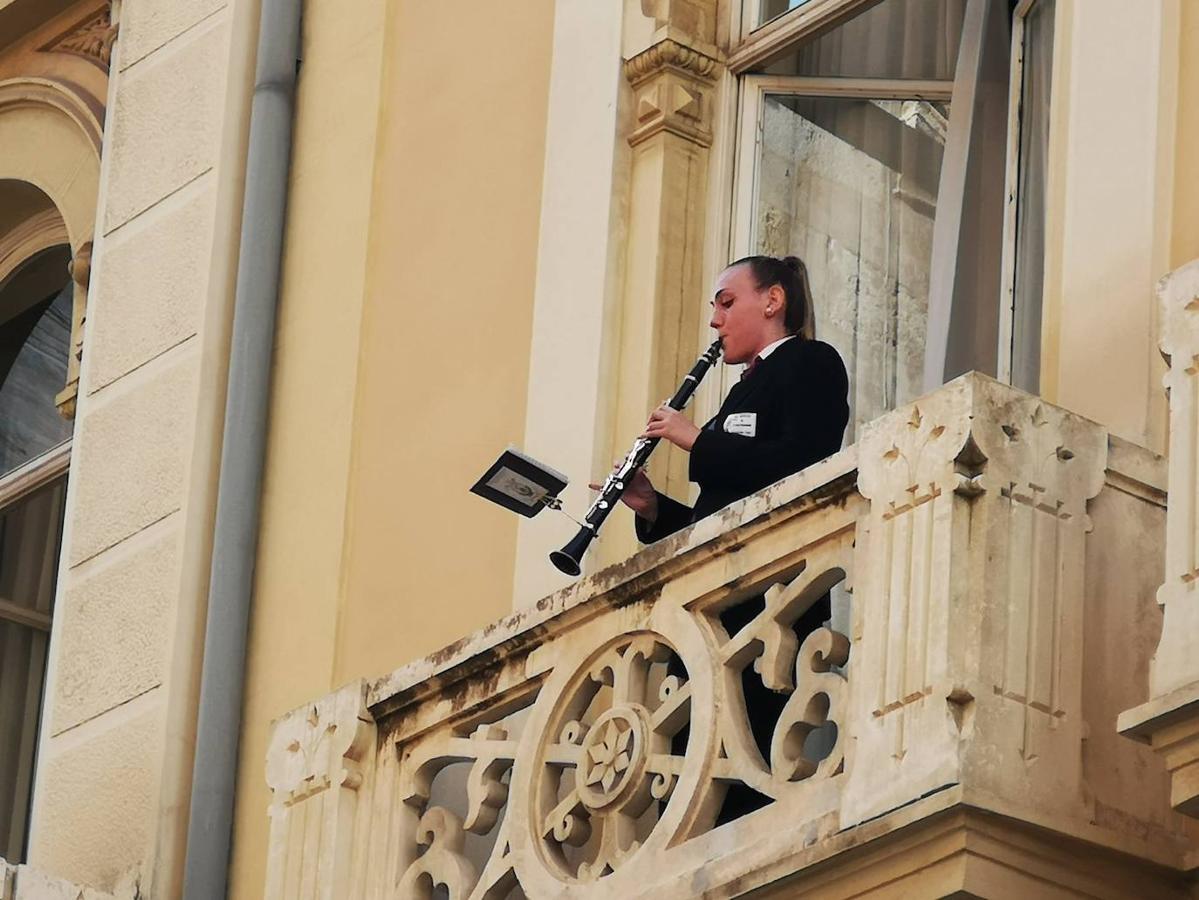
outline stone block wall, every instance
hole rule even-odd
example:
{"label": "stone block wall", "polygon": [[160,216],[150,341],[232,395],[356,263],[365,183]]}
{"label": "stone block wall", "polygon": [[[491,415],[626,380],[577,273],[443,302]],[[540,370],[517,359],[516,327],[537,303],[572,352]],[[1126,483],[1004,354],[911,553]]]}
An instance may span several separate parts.
{"label": "stone block wall", "polygon": [[120,31],[112,60],[87,317],[62,556],[31,831],[30,864],[39,871],[102,890],[137,890],[143,898],[177,896],[182,869],[224,389],[255,32],[259,4],[253,0],[126,0],[113,11]]}

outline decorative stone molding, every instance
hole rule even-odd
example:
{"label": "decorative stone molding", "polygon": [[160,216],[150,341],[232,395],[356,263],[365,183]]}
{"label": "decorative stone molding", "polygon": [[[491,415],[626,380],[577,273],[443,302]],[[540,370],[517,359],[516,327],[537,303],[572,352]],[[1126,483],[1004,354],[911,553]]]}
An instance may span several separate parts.
{"label": "decorative stone molding", "polygon": [[7,79],[0,82],[0,115],[8,108],[17,108],[29,106],[45,106],[55,109],[69,117],[85,136],[99,158],[102,136],[103,108],[96,106],[89,97],[54,79],[38,77]]}
{"label": "decorative stone molding", "polygon": [[[50,197],[60,205],[55,209],[40,213],[6,235],[0,245],[0,283],[33,252],[56,243],[72,243],[75,253],[72,263],[73,295],[71,346],[66,384],[56,397],[56,406],[65,418],[74,418],[80,370],[94,219],[94,197],[88,197],[85,222],[77,215],[73,221],[64,221],[63,209],[80,210],[80,205],[71,205],[63,195]],[[0,117],[10,111],[18,114],[30,106],[50,108],[66,116],[79,131],[95,153],[97,167],[102,136],[103,106],[73,85],[56,79],[36,77],[11,79],[0,82]],[[61,173],[61,184],[50,182],[35,185],[51,196],[56,188],[77,183],[76,173]],[[0,163],[0,176],[35,181],[36,177],[20,171],[5,171]]]}
{"label": "decorative stone molding", "polygon": [[82,57],[98,65],[107,72],[111,61],[112,48],[118,33],[118,26],[112,20],[111,0],[102,7],[37,48],[42,52],[57,53],[68,53]]}
{"label": "decorative stone molding", "polygon": [[[320,772],[350,770],[376,785],[370,801],[333,814],[315,798],[330,780],[300,763],[300,748],[317,742],[331,713],[298,711],[278,724],[268,767],[291,754],[292,774],[276,776],[270,854],[321,858],[336,814],[336,848],[356,865],[316,867],[311,881],[273,876],[267,896],[500,898],[731,897],[786,883],[804,895],[866,895],[870,883],[912,897],[971,891],[1006,897],[1056,884],[1065,897],[1101,884],[1137,885],[1143,896],[1171,896],[1188,869],[1199,826],[1153,808],[1166,797],[1162,781],[1142,780],[1123,794],[1103,783],[1113,770],[1142,767],[1149,752],[1122,741],[1083,741],[1116,714],[1110,699],[1136,661],[1097,662],[1081,638],[1128,599],[1096,582],[1087,562],[1121,550],[1110,542],[1129,513],[1160,524],[1161,505],[1118,489],[1104,493],[1113,459],[1102,427],[981,376],[970,374],[870,425],[853,447],[376,683],[368,690],[369,716],[349,689],[321,702],[364,733],[360,752],[342,734]],[[852,625],[845,634],[810,613],[829,596],[850,601]],[[1137,628],[1099,637],[1124,648],[1145,640]],[[1088,547],[1096,514],[1109,544]],[[1023,873],[1036,860],[1036,883]]]}
{"label": "decorative stone molding", "polygon": [[634,87],[663,70],[675,70],[681,74],[713,82],[719,69],[719,62],[714,58],[667,37],[626,61],[624,67],[626,77]]}
{"label": "decorative stone molding", "polygon": [[1163,613],[1161,635],[1150,667],[1149,702],[1121,714],[1117,725],[1122,734],[1151,744],[1164,758],[1172,781],[1171,806],[1199,818],[1199,655],[1196,651],[1196,637],[1199,633],[1199,427],[1199,273],[1198,259],[1165,276],[1158,284],[1161,330],[1158,343],[1170,366],[1163,382],[1169,393],[1170,434],[1164,580],[1156,596]]}

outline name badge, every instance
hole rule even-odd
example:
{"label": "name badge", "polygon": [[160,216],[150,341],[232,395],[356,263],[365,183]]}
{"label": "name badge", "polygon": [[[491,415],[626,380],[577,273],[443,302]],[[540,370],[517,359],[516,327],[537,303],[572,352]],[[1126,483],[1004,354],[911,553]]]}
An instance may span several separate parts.
{"label": "name badge", "polygon": [[756,427],[757,413],[737,413],[728,415],[724,422],[723,428],[728,433],[751,437],[756,436]]}

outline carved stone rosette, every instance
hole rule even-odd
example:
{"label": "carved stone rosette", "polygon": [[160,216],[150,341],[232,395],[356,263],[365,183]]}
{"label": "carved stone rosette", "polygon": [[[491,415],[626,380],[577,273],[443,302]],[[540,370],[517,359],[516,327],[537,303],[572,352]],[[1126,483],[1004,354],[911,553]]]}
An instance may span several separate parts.
{"label": "carved stone rosette", "polygon": [[[459,702],[468,711],[438,730],[412,721],[384,739],[383,756],[398,759],[396,796],[405,811],[397,856],[399,897],[430,897],[438,887],[454,900],[505,897],[517,884],[526,896],[631,897],[672,877],[663,860],[671,847],[721,842],[714,829],[748,814],[743,798],[753,796],[757,807],[786,806],[791,821],[816,820],[833,810],[838,786],[844,779],[849,640],[829,627],[797,624],[808,610],[848,577],[853,558],[852,519],[843,508],[820,510],[806,539],[792,545],[791,559],[781,572],[773,558],[746,559],[745,579],[759,591],[734,603],[722,590],[671,600],[645,597],[620,610],[613,610],[514,663],[511,691]],[[734,606],[745,624],[731,632],[721,617]],[[778,699],[765,711],[753,705],[764,690]]]}

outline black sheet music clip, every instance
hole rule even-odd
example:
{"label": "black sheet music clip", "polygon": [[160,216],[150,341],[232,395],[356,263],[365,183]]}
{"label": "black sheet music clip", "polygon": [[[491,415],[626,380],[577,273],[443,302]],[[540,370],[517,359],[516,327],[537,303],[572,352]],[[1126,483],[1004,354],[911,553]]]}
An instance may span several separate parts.
{"label": "black sheet music clip", "polygon": [[473,493],[512,511],[531,518],[544,508],[561,509],[561,501],[558,496],[568,483],[566,476],[509,446],[469,490]]}

